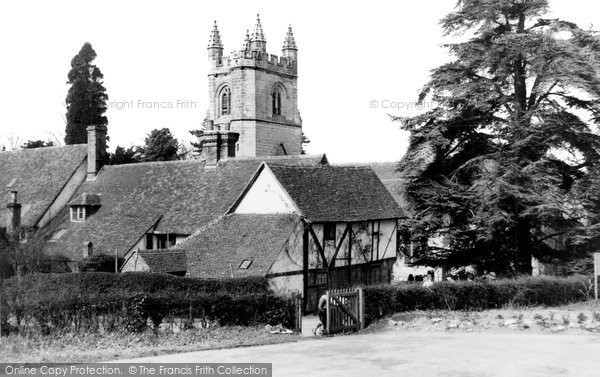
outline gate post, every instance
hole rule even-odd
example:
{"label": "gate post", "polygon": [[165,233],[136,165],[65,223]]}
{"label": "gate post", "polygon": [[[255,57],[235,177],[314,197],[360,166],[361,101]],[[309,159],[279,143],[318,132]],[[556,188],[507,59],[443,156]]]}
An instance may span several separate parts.
{"label": "gate post", "polygon": [[302,332],[302,315],[303,311],[302,310],[303,300],[301,295],[297,295],[295,299],[295,330],[296,332],[301,334]]}
{"label": "gate post", "polygon": [[364,293],[363,288],[358,287],[359,309],[359,314],[360,328],[361,330],[365,328],[365,310],[364,303],[365,305],[364,297]]}
{"label": "gate post", "polygon": [[331,314],[330,301],[330,290],[327,290],[326,293],[326,319],[326,325],[325,323],[326,330],[326,334],[329,335],[330,333]]}

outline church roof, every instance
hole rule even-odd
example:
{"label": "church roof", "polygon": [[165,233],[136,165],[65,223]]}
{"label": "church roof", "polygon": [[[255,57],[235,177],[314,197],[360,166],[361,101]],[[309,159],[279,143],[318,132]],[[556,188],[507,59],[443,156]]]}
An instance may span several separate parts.
{"label": "church roof", "polygon": [[0,152],[0,227],[5,227],[9,218],[9,213],[6,205],[10,200],[10,191],[18,191],[18,200],[22,207],[22,224],[25,228],[34,226],[54,201],[79,166],[85,161],[87,154],[87,144],[81,145],[69,145],[61,147],[50,147]]}
{"label": "church roof", "polygon": [[405,212],[410,207],[406,193],[406,179],[398,170],[398,162],[382,162],[380,163],[372,163],[368,164],[374,171],[396,201]]}
{"label": "church roof", "polygon": [[297,157],[246,158],[222,160],[214,167],[207,167],[203,161],[193,160],[158,162],[105,166],[95,180],[84,182],[73,197],[80,198],[85,193],[99,196],[101,205],[96,212],[83,222],[70,222],[68,207],[52,226],[54,231],[66,229],[60,237],[46,245],[49,252],[65,254],[75,260],[80,259],[85,245],[92,241],[94,253],[114,254],[115,250],[121,255],[126,254],[149,231],[184,235],[191,234],[224,214],[246,186],[262,162],[267,161],[275,166],[321,164],[325,156]]}
{"label": "church roof", "polygon": [[[230,277],[233,270],[234,276],[265,276],[278,255],[285,245],[292,232],[301,219],[297,215],[283,214],[261,215],[232,214],[224,217],[203,231],[189,238],[173,248],[172,252],[185,252],[187,256],[187,273],[197,277],[209,277],[213,278]],[[239,268],[245,260],[248,268]]]}
{"label": "church roof", "polygon": [[293,166],[273,166],[269,164],[270,169],[298,207],[303,217],[311,222],[358,221],[398,218],[403,216],[402,210],[370,167],[351,167],[326,165],[309,167]]}

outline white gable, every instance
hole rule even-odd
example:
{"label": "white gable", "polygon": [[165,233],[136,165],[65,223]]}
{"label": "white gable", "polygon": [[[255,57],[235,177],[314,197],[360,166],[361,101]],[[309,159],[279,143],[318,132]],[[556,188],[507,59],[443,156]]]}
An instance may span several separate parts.
{"label": "white gable", "polygon": [[256,179],[240,200],[233,213],[242,214],[266,214],[289,213],[298,213],[297,207],[271,171],[267,166],[264,167]]}

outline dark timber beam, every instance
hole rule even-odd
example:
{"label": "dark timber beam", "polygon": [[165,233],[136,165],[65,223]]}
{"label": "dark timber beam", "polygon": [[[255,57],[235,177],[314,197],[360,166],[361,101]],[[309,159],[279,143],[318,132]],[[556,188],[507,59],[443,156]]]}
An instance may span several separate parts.
{"label": "dark timber beam", "polygon": [[350,226],[352,224],[348,223],[337,246],[334,254],[331,261],[330,265],[330,269],[334,269],[335,267],[335,261],[343,243],[347,234],[348,234]]}
{"label": "dark timber beam", "polygon": [[317,236],[312,227],[312,224],[308,224],[308,229],[315,243],[323,261],[323,265],[325,269],[328,269],[329,264],[327,260],[325,255],[324,250],[319,241]]}

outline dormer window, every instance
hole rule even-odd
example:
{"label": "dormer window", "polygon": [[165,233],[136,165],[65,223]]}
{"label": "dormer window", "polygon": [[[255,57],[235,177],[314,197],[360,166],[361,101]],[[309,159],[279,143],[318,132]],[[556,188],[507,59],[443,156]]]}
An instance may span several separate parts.
{"label": "dormer window", "polygon": [[80,197],[73,200],[70,204],[70,214],[71,222],[84,222],[87,218],[95,213],[99,209],[100,205],[100,196],[95,194],[91,194],[83,193]]}
{"label": "dormer window", "polygon": [[72,206],[71,209],[71,222],[81,222],[85,221],[86,215],[86,210],[85,206]]}

